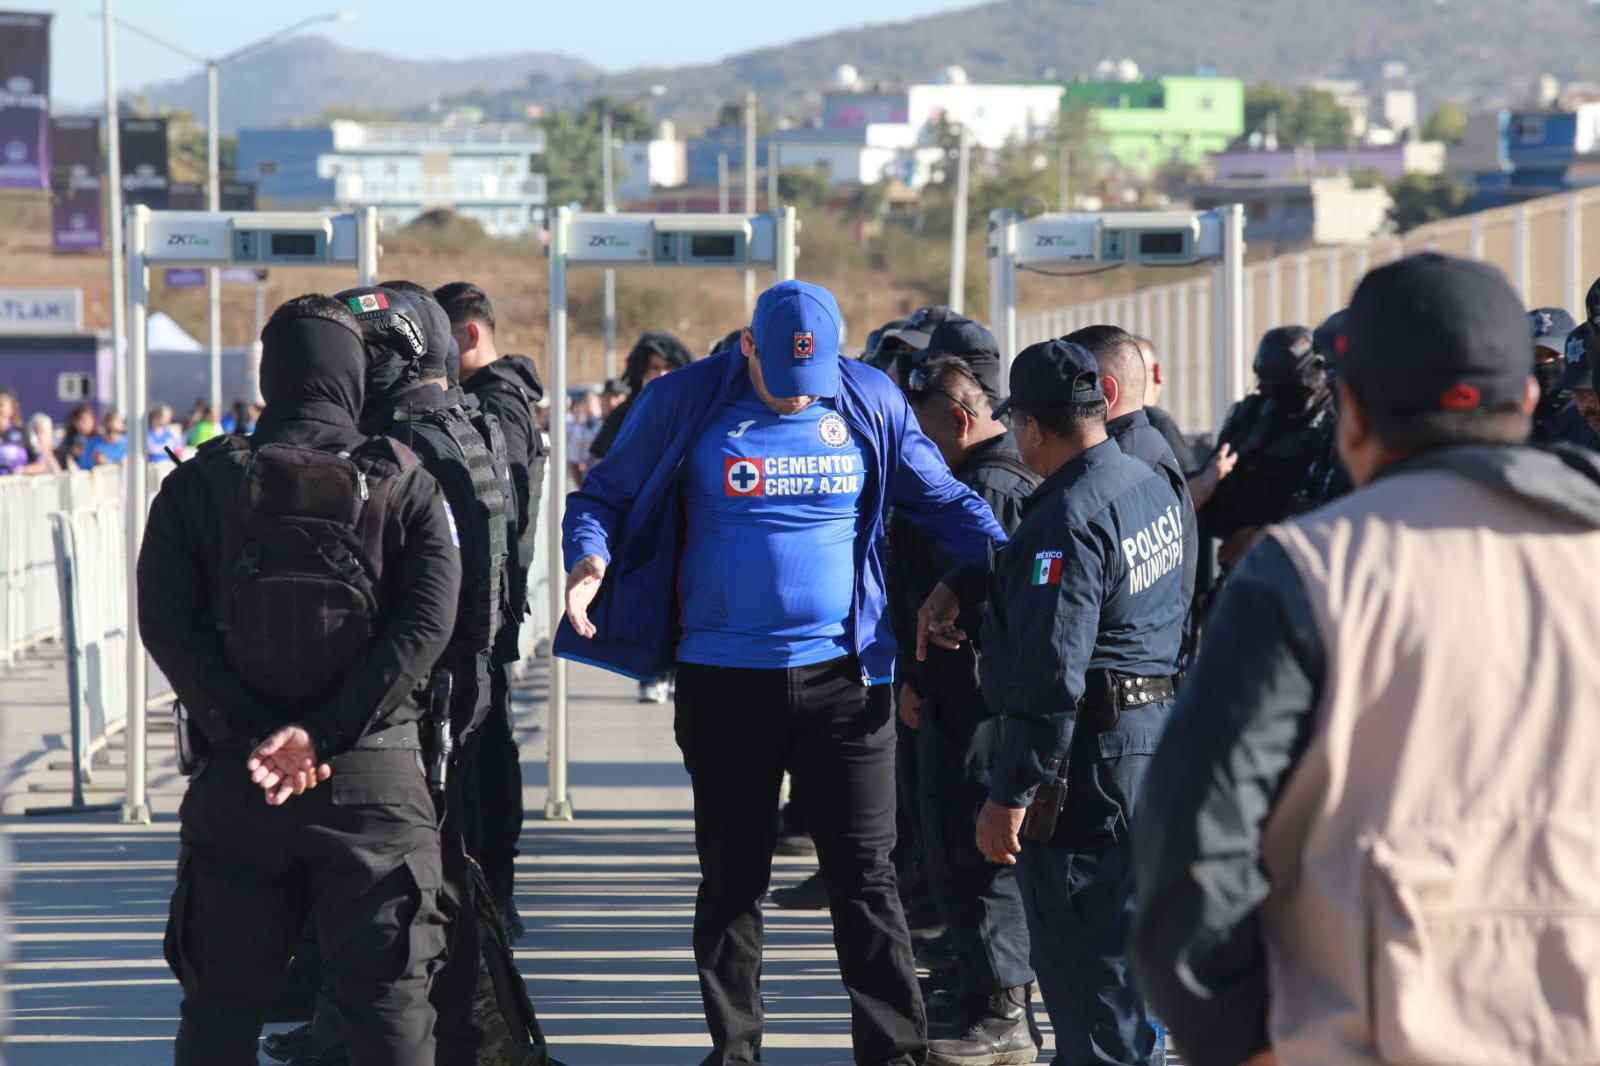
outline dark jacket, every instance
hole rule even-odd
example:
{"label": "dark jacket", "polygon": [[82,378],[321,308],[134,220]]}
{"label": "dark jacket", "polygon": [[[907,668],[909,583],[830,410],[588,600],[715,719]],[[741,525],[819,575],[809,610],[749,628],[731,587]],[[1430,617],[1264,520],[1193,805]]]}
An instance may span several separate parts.
{"label": "dark jacket", "polygon": [[613,446],[635,403],[645,386],[645,378],[652,356],[661,356],[669,365],[671,370],[680,369],[693,361],[692,354],[676,337],[663,331],[646,331],[635,344],[625,361],[624,380],[629,389],[629,396],[607,416],[590,446],[590,455],[597,461],[605,456]]}
{"label": "dark jacket", "polygon": [[1124,453],[1140,459],[1167,479],[1182,506],[1183,524],[1183,595],[1186,611],[1193,601],[1199,558],[1199,539],[1195,511],[1188,489],[1185,468],[1173,454],[1165,437],[1155,426],[1147,407],[1130,412],[1107,423],[1107,432],[1118,444]]}
{"label": "dark jacket", "polygon": [[[1206,644],[1187,678],[1145,782],[1132,833],[1139,898],[1131,950],[1139,985],[1154,1012],[1169,1024],[1186,1062],[1201,1066],[1236,1066],[1267,1047],[1270,996],[1263,909],[1271,893],[1286,889],[1269,881],[1262,857],[1264,831],[1277,812],[1323,713],[1324,688],[1335,677],[1306,581],[1282,543],[1269,536],[1253,547],[1235,567],[1214,608]],[[1571,448],[1560,462],[1537,449],[1522,447],[1460,447],[1427,452],[1388,466],[1378,477],[1379,482],[1445,470],[1501,496],[1509,509],[1534,509],[1569,519],[1579,529],[1600,529],[1600,458]],[[1341,664],[1345,672],[1372,669],[1365,655],[1360,662]],[[1380,575],[1367,575],[1379,598],[1386,593]],[[1570,590],[1546,588],[1531,597],[1571,595]],[[1359,489],[1342,506],[1357,507],[1364,493]]]}
{"label": "dark jacket", "polygon": [[[1011,809],[1027,806],[1036,788],[1055,778],[1071,746],[1089,670],[1104,669],[1147,678],[1176,674],[1187,606],[1182,598],[1181,530],[1173,528],[1182,511],[1167,481],[1143,461],[1124,454],[1112,438],[1083,452],[1045,480],[1024,503],[1024,518],[998,559],[983,628],[982,680],[985,702],[1006,719],[1002,745],[991,779],[990,798]],[[952,584],[966,604],[969,591]]]}
{"label": "dark jacket", "polygon": [[1176,422],[1168,412],[1161,408],[1147,405],[1144,410],[1151,425],[1155,427],[1166,441],[1184,476],[1191,476],[1199,471],[1193,451]]}
{"label": "dark jacket", "polygon": [[[685,455],[720,410],[753,392],[744,356],[727,350],[649,384],[609,456],[590,472],[582,487],[569,495],[562,539],[568,570],[583,556],[595,555],[608,562],[606,578],[589,613],[599,632],[589,641],[578,636],[564,617],[554,640],[557,654],[641,679],[655,676],[673,665],[678,642],[679,606],[676,583],[683,532],[681,466]],[[867,680],[892,679],[896,649],[888,615],[884,560],[884,523],[889,507],[926,525],[954,558],[983,557],[992,539],[1004,541],[1004,534],[981,499],[954,479],[932,443],[922,434],[902,393],[881,372],[852,360],[840,360],[841,380],[835,409],[860,440],[868,469],[854,549],[855,573],[849,638]]]}
{"label": "dark jacket", "polygon": [[[347,749],[369,730],[418,721],[423,712],[413,695],[444,648],[453,622],[461,569],[436,482],[424,469],[414,468],[395,489],[385,531],[384,570],[379,583],[380,614],[375,634],[333,698],[306,707],[278,707],[247,687],[229,667],[219,635],[210,622],[219,568],[233,562],[221,559],[221,530],[212,495],[197,464],[187,461],[166,477],[152,507],[138,564],[140,634],[151,655],[212,745],[254,746],[273,729],[296,721],[310,728],[333,755]],[[365,439],[353,422],[361,397],[359,381],[344,390],[328,389],[268,403],[250,440],[255,444],[288,443],[326,452],[347,451]]]}
{"label": "dark jacket", "polygon": [[508,564],[509,589],[514,609],[507,626],[516,627],[525,609],[528,568],[533,564],[534,541],[539,517],[537,512],[547,454],[533,410],[545,392],[535,364],[523,355],[507,355],[475,372],[461,384],[464,391],[477,400],[481,407],[498,418],[505,439],[515,497],[515,566]]}
{"label": "dark jacket", "polygon": [[[911,522],[897,517],[893,524],[892,550],[895,556],[891,574],[893,623],[898,646],[896,681],[909,683],[918,694],[926,698],[931,690],[928,680],[963,676],[976,670],[975,648],[965,647],[954,652],[930,646],[925,668],[915,661],[915,624],[918,610],[941,578],[959,562],[940,549],[935,539]],[[1008,537],[1021,521],[1023,502],[1040,480],[1023,465],[1009,431],[976,446],[954,475],[985,501]],[[956,624],[975,636],[982,619],[983,603],[968,606]]]}
{"label": "dark jacket", "polygon": [[1600,440],[1573,403],[1569,402],[1558,410],[1549,419],[1535,422],[1532,438],[1534,443],[1545,444],[1565,443],[1600,451]]}
{"label": "dark jacket", "polygon": [[1262,527],[1308,510],[1316,504],[1312,473],[1319,457],[1325,454],[1335,423],[1332,401],[1326,397],[1306,410],[1290,412],[1280,407],[1277,400],[1255,391],[1233,407],[1218,436],[1218,446],[1227,442],[1238,456],[1238,464],[1229,476],[1221,481],[1199,514],[1209,536],[1224,539],[1243,529]]}

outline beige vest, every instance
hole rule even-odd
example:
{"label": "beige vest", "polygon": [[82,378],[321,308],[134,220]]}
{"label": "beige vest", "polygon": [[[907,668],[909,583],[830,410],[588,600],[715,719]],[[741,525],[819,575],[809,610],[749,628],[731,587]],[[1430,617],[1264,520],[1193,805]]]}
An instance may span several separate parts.
{"label": "beige vest", "polygon": [[1264,913],[1271,983],[1271,1037],[1281,1063],[1440,1063],[1506,1066],[1600,1062],[1600,532],[1584,529],[1447,471],[1397,474],[1273,532],[1304,581],[1327,657],[1327,678],[1308,745],[1265,828],[1262,851],[1273,889]]}

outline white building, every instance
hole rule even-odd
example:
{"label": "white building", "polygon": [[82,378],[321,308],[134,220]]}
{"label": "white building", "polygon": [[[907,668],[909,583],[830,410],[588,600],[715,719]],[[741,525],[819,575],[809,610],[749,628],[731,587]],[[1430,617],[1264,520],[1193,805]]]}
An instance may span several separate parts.
{"label": "white building", "polygon": [[950,125],[965,126],[972,146],[992,151],[1052,136],[1060,118],[1062,88],[1058,85],[996,85],[967,83],[961,68],[950,68],[939,82],[894,89],[847,87],[824,92],[822,126],[777,131],[773,135],[781,167],[821,167],[833,184],[873,184],[882,180],[898,180],[916,189],[927,183],[943,153],[938,135]]}
{"label": "white building", "polygon": [[674,123],[662,122],[651,140],[626,142],[619,145],[616,156],[617,175],[615,187],[617,201],[643,200],[649,197],[653,190],[682,187],[687,181],[687,159],[685,142],[677,138]]}
{"label": "white building", "polygon": [[244,130],[239,134],[239,177],[259,183],[259,201],[264,208],[348,208],[375,205],[386,227],[402,227],[427,210],[445,209],[478,222],[495,236],[521,236],[540,220],[546,200],[546,178],[541,169],[546,140],[542,129],[518,125],[443,126],[418,123],[370,124],[339,120],[320,128]]}

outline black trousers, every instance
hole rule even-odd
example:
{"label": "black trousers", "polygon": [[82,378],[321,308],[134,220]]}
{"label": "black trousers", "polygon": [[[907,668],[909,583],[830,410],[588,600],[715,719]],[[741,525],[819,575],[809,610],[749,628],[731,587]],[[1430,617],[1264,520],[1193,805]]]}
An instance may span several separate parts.
{"label": "black trousers", "polygon": [[854,1059],[861,1066],[913,1066],[926,1060],[926,1023],[890,854],[895,842],[895,729],[888,686],[865,687],[854,659],[845,658],[794,669],[738,669],[679,664],[675,733],[693,784],[697,847],[702,873],[694,925],[694,950],[713,1049],[705,1066],[759,1063],[764,1023],[760,985],[763,924],[760,903],[768,888],[776,827],[773,815],[785,769],[792,777],[828,892],[841,975],[851,1001]]}
{"label": "black trousers", "polygon": [[507,663],[494,662],[489,666],[490,704],[482,725],[468,738],[463,760],[462,825],[467,853],[478,859],[489,885],[498,900],[510,899],[514,886],[514,866],[525,816],[520,755],[514,731]]}
{"label": "black trousers", "polygon": [[954,944],[961,991],[966,997],[982,997],[1034,981],[1026,916],[1015,867],[990,863],[977,847],[975,827],[978,813],[988,797],[991,772],[1000,745],[1000,722],[986,707],[979,692],[943,691],[932,692],[923,704],[917,731],[924,873]]}
{"label": "black trousers", "polygon": [[458,759],[454,759],[447,779],[445,816],[440,830],[443,878],[442,902],[447,916],[447,947],[443,963],[428,993],[438,1018],[434,1032],[437,1044],[437,1066],[474,1066],[484,1034],[472,1021],[472,1009],[477,987],[481,947],[479,926],[472,904],[472,880],[463,843],[461,798],[471,786]]}
{"label": "black trousers", "polygon": [[216,752],[208,766],[190,783],[180,809],[182,851],[164,946],[167,961],[184,988],[174,1061],[179,1066],[254,1066],[265,1012],[309,914],[316,914],[330,996],[343,1017],[352,1066],[434,1066],[434,1012],[428,1001],[428,986],[445,946],[444,920],[438,899],[442,877],[438,832],[420,761],[412,751],[352,752],[335,759],[332,780],[273,809],[249,777],[242,752]]}

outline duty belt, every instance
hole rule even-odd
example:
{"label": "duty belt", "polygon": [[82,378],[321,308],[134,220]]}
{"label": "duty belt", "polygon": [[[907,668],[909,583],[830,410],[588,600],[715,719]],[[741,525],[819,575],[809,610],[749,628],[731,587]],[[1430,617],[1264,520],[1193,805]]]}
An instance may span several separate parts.
{"label": "duty belt", "polygon": [[1103,731],[1114,728],[1123,712],[1174,698],[1176,689],[1175,678],[1170,676],[1148,677],[1124,674],[1105,669],[1090,670],[1086,676],[1085,693],[1079,705],[1079,721],[1089,728]]}
{"label": "duty belt", "polygon": [[350,750],[357,751],[410,750],[419,752],[422,746],[418,723],[412,722],[386,728],[362,735]]}

